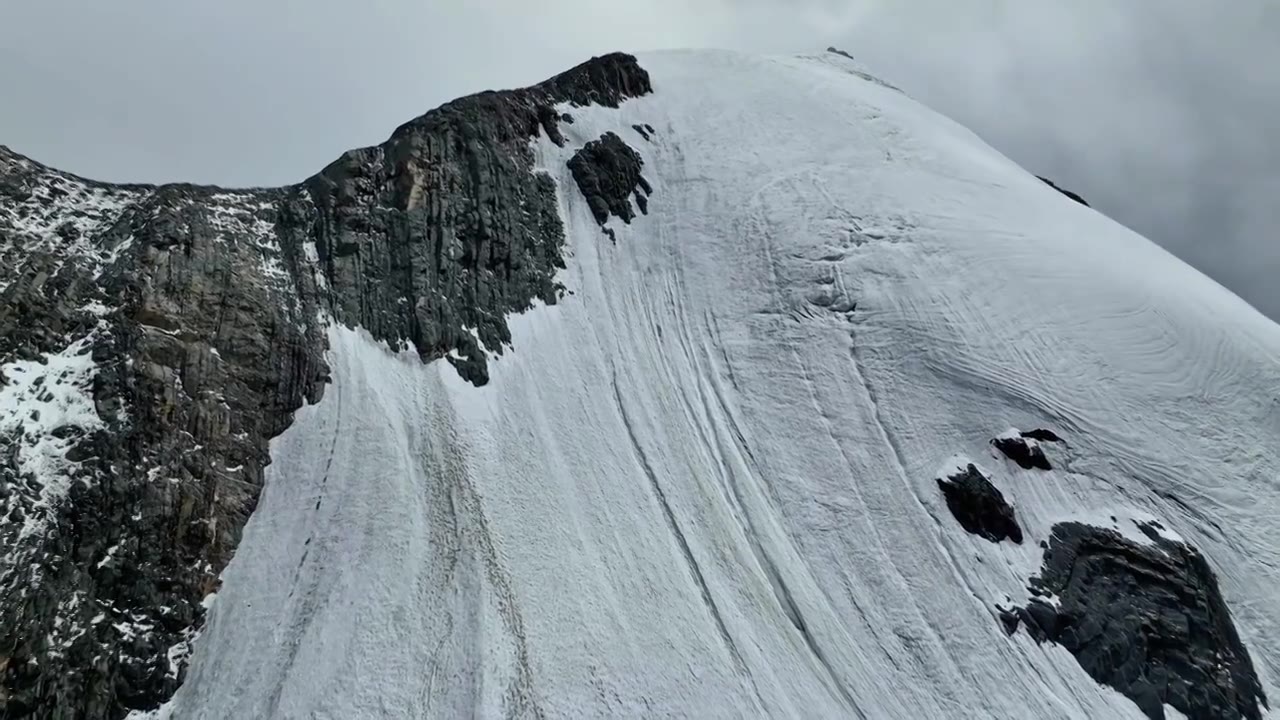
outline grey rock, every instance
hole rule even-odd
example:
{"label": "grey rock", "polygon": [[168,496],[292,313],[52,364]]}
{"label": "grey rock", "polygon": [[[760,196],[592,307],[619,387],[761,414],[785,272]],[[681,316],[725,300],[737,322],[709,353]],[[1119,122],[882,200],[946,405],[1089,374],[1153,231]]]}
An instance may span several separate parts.
{"label": "grey rock", "polygon": [[[1150,546],[1131,541],[1113,530],[1076,523],[1056,524],[1043,559],[1041,575],[1031,580],[1031,589],[1057,597],[1057,608],[1037,599],[1015,612],[1036,641],[1058,643],[1072,653],[1089,676],[1132,699],[1150,718],[1164,718],[1164,705],[1172,706],[1193,720],[1240,718],[1258,720],[1267,702],[1247,651],[1239,637],[1208,562],[1193,546],[1165,539],[1156,523],[1138,526],[1152,540]],[[1011,623],[1001,614],[1007,631]]]}
{"label": "grey rock", "polygon": [[603,228],[612,215],[628,223],[636,216],[631,203],[632,196],[642,213],[647,213],[647,199],[653,190],[641,173],[644,164],[641,156],[615,133],[607,132],[599,139],[588,143],[571,158],[568,165],[579,188],[586,199],[594,217]]}
{"label": "grey rock", "polygon": [[1040,180],[1072,200],[1087,207],[1090,207],[1089,203],[1076,193],[1067,189],[1061,187],[1048,178],[1041,176],[1035,176]]}
{"label": "grey rock", "polygon": [[[402,126],[383,144],[346,153],[314,177],[293,187],[238,190],[182,185],[110,185],[59,172],[0,147],[0,385],[20,383],[35,417],[0,417],[0,692],[0,716],[68,719],[118,718],[163,704],[183,681],[191,639],[204,621],[203,599],[217,586],[261,491],[269,440],[287,428],[299,406],[320,400],[329,374],[322,316],[363,328],[394,346],[413,348],[425,362],[445,357],[473,384],[487,382],[487,358],[512,342],[505,315],[559,299],[563,236],[552,179],[534,171],[529,141],[541,134],[562,145],[560,104],[609,106],[651,91],[648,75],[630,55],[598,57],[530,89],[484,93],[452,102]],[[41,398],[55,390],[80,394],[87,417],[44,429],[40,422]],[[24,459],[24,444],[47,435],[66,445],[55,478],[39,476]],[[47,359],[75,351],[84,376],[53,377]]]}
{"label": "grey rock", "polygon": [[1012,608],[998,607],[998,617],[1007,635],[1011,636],[1017,632],[1021,622],[1021,608]]}
{"label": "grey rock", "polygon": [[1005,500],[1001,492],[973,464],[969,464],[965,470],[937,481],[950,511],[966,531],[994,542],[999,542],[1008,539],[1019,544],[1023,541],[1023,533],[1016,519],[1015,511]]}
{"label": "grey rock", "polygon": [[1037,444],[1027,442],[1027,435],[1017,437],[1002,437],[991,440],[991,444],[998,449],[1001,453],[1024,469],[1052,470],[1052,467],[1042,448]]}
{"label": "grey rock", "polygon": [[1057,443],[1062,442],[1061,437],[1051,430],[1041,428],[1037,428],[1032,430],[1019,432],[1021,437],[1031,439],[1042,442],[1050,442]]}

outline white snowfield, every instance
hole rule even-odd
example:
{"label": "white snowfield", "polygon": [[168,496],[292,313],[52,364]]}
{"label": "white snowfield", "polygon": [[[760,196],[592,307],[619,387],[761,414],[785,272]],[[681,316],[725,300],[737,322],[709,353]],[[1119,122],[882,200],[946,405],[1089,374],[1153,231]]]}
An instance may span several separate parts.
{"label": "white snowfield", "polygon": [[[656,92],[613,109],[573,108],[567,148],[537,142],[540,164],[558,180],[571,257],[562,279],[572,295],[512,318],[514,347],[491,363],[492,382],[476,389],[446,364],[391,353],[358,329],[331,329],[333,384],[273,446],[267,487],[195,647],[188,679],[168,709],[175,718],[959,718],[1144,718],[1131,701],[1090,679],[1066,650],[1002,631],[994,606],[1024,600],[1052,524],[1069,518],[1117,524],[1154,518],[1207,555],[1269,698],[1280,700],[1280,326],[1144,238],[1059,194],[958,126],[836,57],[768,58],[716,52],[641,55]],[[601,232],[564,164],[575,149],[611,130],[642,154],[653,192],[648,213],[627,226],[615,219],[616,246]],[[965,458],[981,467],[1015,507],[1027,541],[993,543],[965,532],[948,511],[934,479]],[[989,440],[1011,428],[1051,428],[1067,442],[1043,445],[1055,470],[1023,470],[990,450]],[[631,129],[638,122],[655,128],[651,143]]]}

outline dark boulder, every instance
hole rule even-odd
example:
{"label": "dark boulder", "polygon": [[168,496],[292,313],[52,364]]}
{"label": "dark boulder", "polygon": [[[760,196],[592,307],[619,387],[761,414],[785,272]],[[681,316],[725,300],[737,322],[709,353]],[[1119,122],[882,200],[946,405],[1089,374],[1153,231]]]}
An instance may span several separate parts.
{"label": "dark boulder", "polygon": [[1016,519],[1014,510],[1005,500],[1002,494],[973,464],[969,464],[964,470],[937,481],[951,513],[966,531],[997,543],[1007,538],[1020,545],[1023,539],[1023,533]]}
{"label": "dark boulder", "polygon": [[998,617],[1007,635],[1011,636],[1017,632],[1021,622],[1021,614],[1022,608],[1016,607],[997,607],[998,613]]}
{"label": "dark boulder", "polygon": [[1024,437],[1001,437],[993,439],[991,443],[1007,457],[1025,469],[1031,469],[1050,470],[1052,467],[1043,451],[1035,441],[1030,442]]}

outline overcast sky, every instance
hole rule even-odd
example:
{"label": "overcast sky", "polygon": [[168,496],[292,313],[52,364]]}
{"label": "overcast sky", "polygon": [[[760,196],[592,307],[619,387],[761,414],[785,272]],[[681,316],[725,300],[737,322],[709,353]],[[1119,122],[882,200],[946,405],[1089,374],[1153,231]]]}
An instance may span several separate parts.
{"label": "overcast sky", "polygon": [[0,142],[51,165],[106,180],[155,182],[177,180],[235,185],[283,184],[307,177],[348,148],[381,142],[396,125],[462,93],[534,83],[593,54],[616,50],[711,46],[768,52],[808,51],[838,45],[914,96],[961,121],[1024,166],[1082,194],[1096,207],[1153,238],[1278,319],[1280,311],[1280,71],[1280,4],[1270,0],[695,0],[566,0],[465,2],[461,0],[117,0],[17,0],[0,5]]}

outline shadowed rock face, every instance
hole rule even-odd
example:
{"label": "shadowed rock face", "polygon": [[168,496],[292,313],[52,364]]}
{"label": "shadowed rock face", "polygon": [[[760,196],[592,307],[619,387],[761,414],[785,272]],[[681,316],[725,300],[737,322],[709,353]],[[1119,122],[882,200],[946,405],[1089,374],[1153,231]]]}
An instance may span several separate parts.
{"label": "shadowed rock face", "polygon": [[1089,676],[1129,697],[1151,718],[1165,718],[1164,705],[1170,705],[1194,720],[1236,718],[1259,719],[1266,701],[1249,656],[1237,634],[1214,575],[1204,557],[1191,546],[1164,538],[1156,524],[1138,526],[1151,538],[1151,545],[1136,543],[1111,530],[1075,523],[1056,524],[1045,555],[1041,575],[1031,580],[1031,592],[1056,598],[1056,607],[1039,599],[1002,615],[1006,628],[1013,633],[1021,622],[1038,642],[1056,642],[1072,653]]}
{"label": "shadowed rock face", "polygon": [[55,171],[0,146],[0,424],[0,707],[5,717],[116,718],[163,703],[182,681],[190,642],[203,620],[202,598],[214,591],[260,493],[269,440],[290,425],[295,409],[320,398],[328,376],[321,314],[364,328],[395,346],[412,346],[425,361],[448,356],[462,375],[477,385],[488,381],[486,352],[500,353],[511,337],[503,316],[558,299],[563,232],[551,178],[535,172],[529,141],[542,133],[561,145],[559,103],[610,106],[651,91],[648,76],[629,55],[598,57],[531,89],[485,93],[455,101],[402,126],[383,145],[349,152],[311,179],[287,188],[232,190],[184,185],[110,185]]}
{"label": "shadowed rock face", "polygon": [[1023,533],[1016,519],[1013,508],[1006,502],[1002,494],[972,463],[964,471],[937,481],[950,511],[965,530],[995,543],[1007,539],[1020,544],[1023,539]]}

